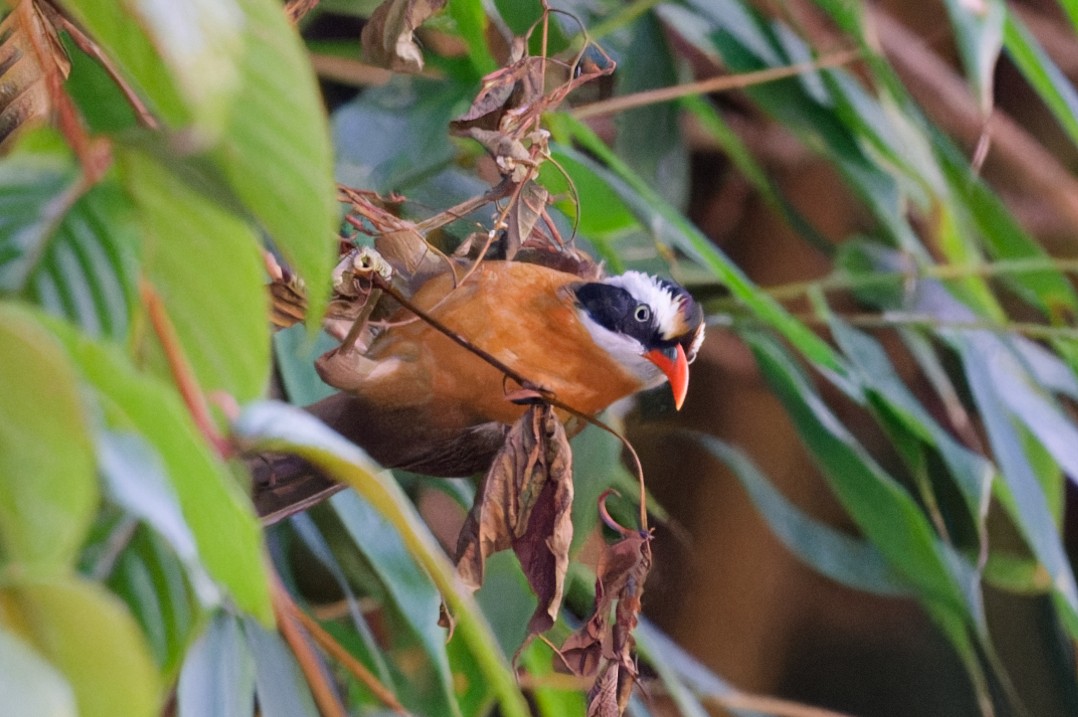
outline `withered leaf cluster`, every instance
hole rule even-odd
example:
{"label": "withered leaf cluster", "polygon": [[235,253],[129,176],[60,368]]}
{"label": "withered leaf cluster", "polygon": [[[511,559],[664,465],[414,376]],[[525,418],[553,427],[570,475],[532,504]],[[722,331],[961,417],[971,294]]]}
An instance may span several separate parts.
{"label": "withered leaf cluster", "polygon": [[426,20],[445,6],[447,0],[387,0],[375,9],[362,31],[361,40],[366,59],[372,63],[398,72],[419,73],[423,68],[423,54],[414,37],[415,30]]}
{"label": "withered leaf cluster", "polygon": [[468,586],[477,590],[483,583],[485,560],[493,553],[510,548],[515,552],[539,603],[528,625],[529,634],[545,632],[553,625],[560,610],[572,536],[571,508],[573,495],[571,451],[564,427],[551,406],[542,403],[531,406],[513,426],[484,479],[482,487],[458,539],[457,566],[460,576]]}
{"label": "withered leaf cluster", "polygon": [[633,656],[634,640],[632,633],[637,624],[644,584],[652,564],[651,534],[643,531],[636,532],[624,530],[622,539],[606,548],[599,562],[595,590],[595,609],[591,618],[564,642],[556,667],[569,670],[575,674],[596,678],[588,695],[588,717],[616,717],[624,712],[637,677],[637,670]]}

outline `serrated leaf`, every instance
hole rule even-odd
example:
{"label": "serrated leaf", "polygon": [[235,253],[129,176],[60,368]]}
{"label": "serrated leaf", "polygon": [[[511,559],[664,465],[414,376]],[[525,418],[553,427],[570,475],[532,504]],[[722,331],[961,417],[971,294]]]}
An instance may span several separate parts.
{"label": "serrated leaf", "polygon": [[72,689],[60,672],[46,661],[27,644],[5,629],[0,628],[0,703],[13,713],[25,717],[79,717]]}
{"label": "serrated leaf", "polygon": [[80,717],[149,717],[158,713],[160,697],[160,679],[141,632],[122,602],[96,584],[73,578],[42,581],[23,580],[9,581],[0,592],[0,623],[17,633],[62,672],[73,689]]}
{"label": "serrated leaf", "polygon": [[88,424],[74,372],[61,347],[31,316],[0,302],[0,416],[0,561],[17,564],[24,571],[54,572],[71,565],[92,519],[99,499]]}
{"label": "serrated leaf", "polygon": [[233,426],[234,434],[249,443],[252,449],[292,453],[306,459],[333,477],[352,486],[386,519],[401,538],[409,553],[427,572],[442,594],[456,621],[455,639],[462,639],[474,657],[506,717],[526,717],[528,711],[508,664],[473,601],[455,575],[451,565],[429,530],[416,514],[414,508],[395,483],[376,477],[372,463],[361,450],[304,412],[284,404],[264,402],[249,405]]}
{"label": "serrated leaf", "polygon": [[32,299],[51,313],[68,319],[89,333],[119,339],[127,336],[134,305],[136,235],[131,209],[112,174],[90,187],[63,140],[48,129],[24,137],[15,153],[0,163],[0,291]]}
{"label": "serrated leaf", "polygon": [[255,664],[238,619],[225,613],[219,613],[187,653],[180,675],[177,690],[178,717],[250,717],[255,693]]}
{"label": "serrated leaf", "polygon": [[121,155],[122,179],[137,206],[145,244],[143,271],[162,301],[179,338],[182,350],[204,392],[223,390],[243,402],[261,394],[270,376],[268,295],[264,287],[263,268],[255,235],[249,226],[216,205],[209,197],[193,191],[168,169],[139,151],[127,151]]}
{"label": "serrated leaf", "polygon": [[138,373],[132,365],[116,348],[97,343],[60,325],[51,327],[64,344],[88,383],[97,391],[98,402],[105,414],[107,424],[113,429],[138,432],[159,455],[182,509],[184,518],[196,541],[201,561],[210,575],[226,589],[239,607],[268,623],[272,620],[268,577],[263,557],[261,529],[249,501],[224,463],[215,458],[195,427],[174,390],[154,378]]}

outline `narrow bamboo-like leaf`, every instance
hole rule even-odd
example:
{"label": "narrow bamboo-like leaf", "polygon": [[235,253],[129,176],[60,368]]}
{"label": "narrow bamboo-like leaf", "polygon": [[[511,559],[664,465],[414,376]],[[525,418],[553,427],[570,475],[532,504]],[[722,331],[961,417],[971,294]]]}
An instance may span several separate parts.
{"label": "narrow bamboo-like leaf", "polygon": [[694,437],[713,455],[724,462],[734,473],[748,493],[754,505],[767,521],[772,531],[787,548],[806,564],[822,574],[844,585],[860,590],[886,596],[911,596],[912,592],[908,581],[899,576],[886,561],[878,548],[866,542],[844,534],[833,528],[813,519],[785,499],[749,459],[739,450],[713,437],[700,434]]}
{"label": "narrow bamboo-like leaf", "polygon": [[504,655],[499,648],[467,590],[458,580],[452,567],[434,538],[416,514],[414,508],[396,484],[377,477],[375,467],[362,451],[302,411],[282,404],[263,402],[248,406],[233,427],[235,434],[258,450],[272,450],[293,453],[305,458],[334,477],[352,486],[387,520],[402,540],[409,553],[429,574],[456,620],[456,638],[464,641],[477,662],[506,717],[526,717],[528,710]]}
{"label": "narrow bamboo-like leaf", "polygon": [[834,338],[851,362],[856,380],[881,403],[916,436],[939,451],[967,505],[971,518],[978,527],[983,526],[989,507],[994,469],[988,461],[957,443],[936,421],[903,383],[881,346],[867,335],[854,329],[836,316],[830,316],[829,324]]}
{"label": "narrow bamboo-like leaf", "polygon": [[154,378],[138,373],[130,362],[114,347],[95,342],[58,323],[50,327],[62,341],[86,380],[95,390],[109,426],[115,430],[138,432],[159,455],[183,511],[184,520],[195,538],[201,560],[210,576],[225,588],[239,607],[268,623],[272,620],[267,573],[263,558],[261,529],[248,499],[242,492],[225,464],[215,458],[195,427],[174,390]]}
{"label": "narrow bamboo-like leaf", "polygon": [[238,619],[225,613],[219,613],[198,640],[188,651],[179,679],[177,690],[178,717],[250,717],[255,693],[255,662]]}
{"label": "narrow bamboo-like leaf", "polygon": [[361,611],[358,599],[343,566],[339,563],[335,554],[308,512],[294,515],[289,522],[305,545],[330,573],[344,595],[354,631],[364,650],[359,657],[376,675],[381,682],[392,689],[394,682],[376,637]]}
{"label": "narrow bamboo-like leaf", "polygon": [[424,698],[424,706],[430,711],[446,715],[460,715],[453,691],[452,673],[445,650],[446,632],[438,624],[437,617],[441,598],[427,574],[423,572],[392,525],[355,491],[346,491],[332,496],[330,503],[356,546],[367,559],[386,593],[389,605],[402,619],[407,628],[417,639],[427,660],[437,676],[438,687],[428,695],[420,695],[415,688],[401,695],[406,704],[413,704],[412,699]]}
{"label": "narrow bamboo-like leaf", "polygon": [[67,318],[92,334],[122,339],[127,335],[134,304],[136,229],[131,208],[112,175],[91,186],[87,184],[70,151],[56,133],[44,130],[24,137],[13,155],[0,162],[0,292],[19,295],[32,300],[53,314]]}
{"label": "narrow bamboo-like leaf", "polygon": [[[936,131],[932,136],[936,153],[955,200],[955,206],[968,212],[970,223],[975,226],[988,254],[997,260],[1046,259],[1049,255],[1017,222],[1000,199],[971,169],[968,162],[950,140]],[[1078,295],[1068,280],[1056,270],[1007,273],[1001,279],[1024,299],[1041,310],[1049,318],[1056,321],[1066,321],[1078,314]]]}
{"label": "narrow bamboo-like leaf", "polygon": [[954,29],[959,52],[966,70],[966,74],[983,115],[987,117],[994,103],[993,90],[993,75],[1002,45],[1004,19],[1007,13],[1006,6],[1002,0],[944,0]]}
{"label": "narrow bamboo-like leaf", "polygon": [[0,703],[14,714],[27,717],[77,717],[78,713],[72,689],[61,673],[38,654],[26,643],[4,628],[0,627]]}
{"label": "narrow bamboo-like leaf", "polygon": [[0,591],[0,625],[17,633],[62,673],[73,689],[80,717],[148,717],[159,713],[160,679],[143,636],[122,602],[96,584],[73,578],[46,580],[8,580]]}
{"label": "narrow bamboo-like leaf", "polygon": [[968,569],[957,556],[945,550],[936,537],[927,519],[913,500],[872,458],[831,412],[798,370],[790,357],[773,341],[760,336],[748,336],[750,344],[765,376],[791,416],[801,436],[824,472],[837,497],[861,529],[903,579],[915,586],[919,597],[944,614],[978,625],[981,608],[974,602],[976,592],[969,583]]}
{"label": "narrow bamboo-like leaf", "polygon": [[[687,687],[695,694],[704,697],[720,697],[733,694],[736,690],[726,681],[702,664],[649,621],[645,618],[641,620],[637,628],[637,638],[640,651],[648,661],[663,669],[660,675],[664,681]],[[694,707],[690,707],[689,715],[699,714]]]}
{"label": "narrow bamboo-like leaf", "polygon": [[1004,42],[1008,55],[1044,102],[1073,143],[1078,144],[1078,92],[1059,68],[1046,53],[1026,26],[1014,12],[1008,12],[1004,28]]}
{"label": "narrow bamboo-like leaf", "polygon": [[682,99],[681,103],[684,108],[691,112],[717,142],[729,159],[767,202],[786,219],[790,226],[815,247],[829,254],[834,250],[831,244],[781,193],[778,186],[762,165],[758,162],[742,139],[728,124],[713,104],[706,99],[694,96]]}
{"label": "narrow bamboo-like leaf", "polygon": [[277,633],[268,631],[256,622],[245,620],[242,624],[250,652],[254,662],[256,694],[260,714],[266,717],[319,717],[320,713],[315,705],[308,685],[294,657]]}
{"label": "narrow bamboo-like leaf", "polygon": [[94,471],[89,428],[75,374],[60,345],[31,315],[0,301],[0,417],[0,562],[18,565],[21,571],[52,573],[70,566],[91,522],[98,503],[98,489]]}
{"label": "narrow bamboo-like leaf", "polygon": [[498,67],[488,47],[487,40],[490,25],[484,3],[480,0],[457,0],[447,4],[446,11],[455,22],[457,34],[466,43],[468,56],[478,78],[494,71]]}
{"label": "narrow bamboo-like leaf", "polygon": [[[669,102],[654,104],[620,113],[615,118],[617,133],[614,149],[627,165],[669,203],[676,207],[684,207],[689,198],[688,152],[681,133],[670,132],[669,128],[677,125],[680,112],[679,104]],[[678,81],[677,70],[658,19],[648,13],[631,26],[633,52],[627,54],[619,65],[616,75],[618,93],[629,94],[675,85]]]}
{"label": "narrow bamboo-like leaf", "polygon": [[985,347],[963,336],[956,336],[951,340],[960,351],[970,387],[982,418],[1003,478],[999,486],[1003,500],[1029,545],[1051,576],[1054,593],[1071,634],[1078,634],[1078,590],[1072,570],[1061,545],[1057,529],[1042,488],[1026,454],[1020,438],[1008,414],[1005,402],[998,393],[1007,388],[993,383],[1001,378],[992,371],[993,356],[984,354]]}
{"label": "narrow bamboo-like leaf", "polygon": [[243,402],[263,393],[270,370],[269,347],[268,295],[264,287],[264,272],[256,238],[250,227],[216,205],[209,197],[195,192],[165,167],[140,152],[130,151],[122,154],[123,181],[135,200],[146,246],[143,270],[160,296],[180,340],[180,348],[193,368],[202,391],[224,390]]}
{"label": "narrow bamboo-like leaf", "polygon": [[681,249],[708,269],[739,299],[751,310],[782,333],[811,360],[827,370],[841,372],[841,360],[829,345],[794,319],[776,302],[755,288],[741,270],[683,216],[663,200],[613,154],[610,150],[590,129],[574,120],[569,120],[575,138],[611,168],[603,168],[585,155],[568,148],[561,149],[605,179],[637,217],[639,221],[661,241]]}

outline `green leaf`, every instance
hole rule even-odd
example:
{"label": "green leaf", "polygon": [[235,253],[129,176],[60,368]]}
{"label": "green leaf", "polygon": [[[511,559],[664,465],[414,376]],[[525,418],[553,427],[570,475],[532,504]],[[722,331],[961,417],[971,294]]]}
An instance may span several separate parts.
{"label": "green leaf", "polygon": [[346,491],[332,496],[330,503],[357,548],[366,558],[386,593],[387,603],[401,617],[406,628],[417,638],[425,657],[437,676],[437,684],[432,694],[422,695],[422,690],[414,687],[401,697],[409,704],[420,706],[412,700],[421,700],[427,712],[445,715],[461,715],[454,697],[452,674],[445,649],[446,631],[436,623],[441,598],[427,574],[419,568],[400,536],[389,522],[356,492]]}
{"label": "green leaf", "polygon": [[874,400],[873,408],[883,406],[918,439],[938,450],[965,502],[971,518],[980,532],[987,517],[995,468],[985,459],[962,446],[937,422],[904,384],[879,343],[864,333],[856,330],[833,314],[828,323],[835,341],[850,360],[852,369],[851,376]]}
{"label": "green leaf", "polygon": [[0,561],[18,564],[24,570],[48,572],[71,565],[92,521],[99,499],[88,426],[74,371],[63,355],[63,348],[28,314],[0,301],[0,415]]}
{"label": "green leaf", "polygon": [[428,572],[456,620],[455,638],[463,641],[475,659],[491,690],[496,695],[504,717],[527,717],[528,709],[516,685],[514,675],[473,600],[461,586],[455,573],[433,535],[417,515],[413,506],[395,483],[377,476],[375,467],[362,451],[304,412],[283,404],[264,402],[248,406],[233,426],[235,435],[248,442],[253,450],[293,453],[306,459],[333,477],[352,486],[385,518],[400,537],[412,557]]}
{"label": "green leaf", "polygon": [[261,527],[254,515],[253,508],[224,463],[216,459],[198,432],[173,389],[150,376],[139,374],[117,348],[92,341],[57,323],[52,329],[64,344],[88,383],[95,389],[107,423],[114,430],[139,433],[159,456],[183,512],[184,520],[194,536],[202,563],[210,575],[226,589],[239,607],[267,623],[272,621],[268,576],[263,556]]}
{"label": "green leaf", "polygon": [[[292,516],[289,522],[290,526],[309,551],[330,573],[345,598],[354,633],[360,646],[358,657],[378,678],[386,686],[393,690],[394,681],[384,657],[383,650],[362,611],[352,583],[355,578],[354,571],[350,574],[346,569],[311,516],[313,510]],[[341,534],[347,531],[333,531]]]}
{"label": "green leaf", "polygon": [[334,388],[325,383],[318,375],[314,363],[319,356],[337,346],[338,342],[324,332],[319,333],[315,341],[311,342],[305,330],[299,325],[273,333],[273,352],[284,389],[289,402],[298,405],[309,405],[336,392]]}
{"label": "green leaf", "polygon": [[134,304],[136,231],[129,206],[112,174],[90,187],[70,151],[56,133],[45,130],[24,137],[16,152],[0,163],[0,292],[19,295],[35,301],[51,313],[70,319],[89,333],[121,339],[127,335]]}
{"label": "green leaf", "polygon": [[[147,639],[156,661],[167,678],[173,678],[177,673],[185,652],[202,615],[202,610],[185,571],[186,567],[157,534],[144,525],[138,527],[117,558],[106,580],[108,587],[126,602]],[[216,597],[211,583],[209,589],[210,597]],[[127,532],[126,522],[118,530]],[[202,575],[201,584],[209,580]]]}
{"label": "green leaf", "polygon": [[24,717],[78,717],[74,694],[70,685],[58,671],[25,643],[7,630],[0,629],[0,703],[13,713]]}
{"label": "green leaf", "polygon": [[[289,25],[279,2],[272,0],[233,0],[243,25],[243,45],[238,62],[238,84],[231,98],[224,140],[209,154],[294,271],[306,281],[309,317],[320,318],[329,295],[330,275],[336,254],[338,214],[327,122],[318,88],[305,50],[295,29]],[[216,15],[223,12],[215,0],[206,0]],[[171,7],[171,0],[159,0]],[[191,12],[185,4],[181,12]]]}
{"label": "green leaf", "polygon": [[[640,226],[635,217],[609,185],[588,166],[578,161],[575,155],[566,153],[561,145],[554,145],[551,154],[558,167],[551,163],[543,163],[540,168],[541,182],[553,196],[560,197],[556,205],[566,216],[578,219],[578,231],[588,238],[601,238],[614,237]],[[570,179],[576,193],[574,196],[569,184]]]}
{"label": "green leaf", "polygon": [[487,37],[490,30],[484,3],[480,0],[455,0],[448,3],[446,10],[455,22],[457,35],[465,42],[467,53],[477,76],[484,76],[496,70],[498,66],[487,45]]}
{"label": "green leaf", "polygon": [[230,188],[269,235],[295,271],[312,287],[308,299],[311,316],[321,315],[328,292],[337,216],[326,120],[311,68],[294,28],[290,27],[279,4],[271,0],[195,0],[180,6],[168,0],[117,3],[98,0],[68,0],[63,4],[117,63],[163,121],[165,132],[176,133],[173,152],[178,155],[202,154],[224,176]]}
{"label": "green leaf", "polygon": [[250,717],[255,690],[255,664],[239,620],[224,612],[218,614],[195,644],[189,649],[180,675],[177,690],[178,717]]}
{"label": "green leaf", "polygon": [[[615,118],[617,132],[614,149],[632,170],[672,205],[683,208],[689,199],[689,158],[683,135],[669,130],[679,124],[680,106],[674,102],[652,104],[618,114]],[[663,30],[654,14],[647,14],[631,26],[631,44],[633,51],[625,56],[616,73],[618,94],[626,95],[676,85],[679,77]]]}
{"label": "green leaf", "polygon": [[996,64],[1001,50],[1004,20],[1007,13],[1006,6],[1002,0],[980,0],[973,2],[966,0],[944,0],[954,30],[959,52],[968,78],[983,115],[987,117],[993,105],[993,78]]}
{"label": "green leaf", "polygon": [[772,531],[787,548],[804,563],[820,573],[846,586],[880,595],[896,597],[911,595],[910,585],[886,561],[877,547],[842,533],[821,522],[814,520],[784,498],[751,461],[739,450],[715,438],[702,434],[695,434],[695,438],[713,455],[724,462],[742,483],[756,508],[767,521]]}
{"label": "green leaf", "polygon": [[244,620],[243,625],[251,656],[254,660],[256,695],[261,715],[265,717],[319,717],[320,713],[315,705],[308,685],[294,657],[278,633],[269,631],[251,620]]}
{"label": "green leaf", "polygon": [[122,602],[96,584],[73,578],[42,581],[26,580],[7,581],[0,591],[0,623],[19,634],[64,675],[74,691],[80,717],[147,717],[158,714],[161,691],[160,679],[141,632]]}
{"label": "green leaf", "polygon": [[268,296],[264,286],[263,266],[254,234],[247,225],[216,205],[209,197],[195,192],[164,166],[138,151],[126,151],[120,156],[123,180],[138,207],[145,245],[144,273],[162,300],[179,339],[185,357],[192,367],[202,391],[224,390],[243,402],[262,394],[269,377],[269,347]]}
{"label": "green leaf", "polygon": [[1078,93],[1068,79],[1046,53],[1026,26],[1014,12],[1008,12],[1004,28],[1004,42],[1008,55],[1044,102],[1073,143],[1078,144]]}
{"label": "green leaf", "polygon": [[446,127],[456,114],[466,109],[466,95],[459,86],[421,78],[397,77],[387,85],[370,89],[336,111],[333,116],[333,134],[337,151],[338,177],[343,183],[379,192],[401,190],[451,161],[456,152],[446,133]]}
{"label": "green leaf", "polygon": [[938,540],[930,524],[913,499],[880,467],[826,406],[791,359],[773,340],[757,335],[747,335],[747,339],[769,384],[786,407],[799,432],[841,503],[867,537],[880,551],[901,577],[917,588],[918,596],[942,614],[974,625],[980,612],[969,585],[967,571],[956,556],[946,551]]}
{"label": "green leaf", "polygon": [[1017,524],[1030,547],[1052,577],[1052,586],[1066,624],[1072,635],[1078,634],[1078,590],[1072,570],[1059,538],[1056,526],[1042,487],[1000,393],[1008,390],[1008,384],[996,385],[996,381],[1013,381],[1014,377],[1006,377],[992,366],[1007,357],[973,337],[959,334],[951,337],[950,341],[960,352],[970,388],[990,441],[1003,478],[997,485],[997,493]]}
{"label": "green leaf", "polygon": [[[222,82],[235,82],[235,75],[229,66],[231,55],[227,52],[222,55],[212,43],[204,44],[215,31],[211,28],[204,30],[198,26],[207,21],[206,8],[212,0],[198,0],[198,12],[180,12],[166,0],[153,0],[142,5],[132,2],[119,3],[106,0],[63,0],[62,5],[93,37],[138,89],[153,110],[170,126],[179,127],[191,121],[202,122],[202,132],[212,134],[223,118],[218,115],[223,111]],[[219,75],[207,81],[207,90],[200,105],[184,91],[199,93],[197,86],[199,78],[194,66],[200,63],[213,64],[209,71]],[[171,57],[165,58],[165,42],[176,51]],[[228,2],[224,12],[227,16],[234,2]],[[185,41],[194,43],[186,48],[177,46]],[[222,30],[229,32],[227,24]]]}

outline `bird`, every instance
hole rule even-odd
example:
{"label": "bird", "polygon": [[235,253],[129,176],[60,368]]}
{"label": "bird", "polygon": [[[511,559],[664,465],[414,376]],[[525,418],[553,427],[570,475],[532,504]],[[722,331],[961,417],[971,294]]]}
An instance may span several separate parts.
{"label": "bird", "polygon": [[[688,388],[688,366],[696,356],[704,334],[704,313],[686,289],[672,281],[635,270],[591,281],[535,262],[485,260],[459,285],[450,272],[433,276],[414,293],[409,302],[474,347],[499,360],[531,385],[584,415],[593,416],[624,397],[668,383],[677,409],[681,408]],[[402,307],[389,317],[388,328],[374,337],[365,351],[333,349],[316,361],[321,379],[341,392],[313,406],[313,412],[355,442],[381,465],[433,476],[467,476],[487,470],[511,426],[527,408],[511,399],[514,388],[501,370]]]}

